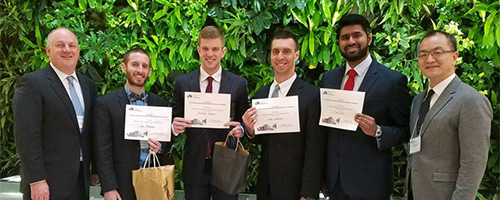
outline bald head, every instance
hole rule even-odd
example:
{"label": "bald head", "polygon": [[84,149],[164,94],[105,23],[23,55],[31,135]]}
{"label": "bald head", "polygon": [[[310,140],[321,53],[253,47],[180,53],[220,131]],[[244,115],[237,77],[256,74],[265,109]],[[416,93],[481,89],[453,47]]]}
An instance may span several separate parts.
{"label": "bald head", "polygon": [[64,27],[61,27],[57,28],[53,30],[48,34],[47,39],[47,46],[48,48],[53,40],[53,37],[54,33],[59,32],[63,32],[67,34],[68,35],[72,35],[76,41],[76,42],[78,46],[78,40],[76,39],[76,35],[70,30]]}
{"label": "bald head", "polygon": [[50,59],[50,62],[57,68],[68,75],[73,73],[75,71],[79,57],[80,50],[78,44],[78,40],[73,32],[66,28],[58,28],[51,31],[47,37],[47,41],[46,52]]}

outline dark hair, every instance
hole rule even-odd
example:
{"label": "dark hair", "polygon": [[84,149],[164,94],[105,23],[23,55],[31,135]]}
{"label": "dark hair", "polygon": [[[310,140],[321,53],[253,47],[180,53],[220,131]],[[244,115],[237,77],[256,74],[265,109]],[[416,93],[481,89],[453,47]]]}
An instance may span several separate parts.
{"label": "dark hair", "polygon": [[[452,48],[453,51],[457,51],[457,41],[455,37],[453,35],[441,30],[432,30],[428,32],[427,32],[425,36],[424,36],[420,42],[427,38],[434,36],[438,34],[440,34],[444,35],[447,39],[449,43]],[[420,48],[420,43],[419,46]]]}
{"label": "dark hair", "polygon": [[200,44],[201,39],[213,39],[220,38],[223,47],[225,44],[225,36],[224,34],[218,27],[210,25],[211,26],[205,26],[200,32],[198,38],[198,44]]}
{"label": "dark hair", "polygon": [[293,40],[295,44],[295,51],[298,51],[299,46],[298,45],[298,40],[294,34],[291,31],[289,27],[286,27],[282,28],[277,28],[271,41],[271,45],[275,39],[289,39],[289,38],[293,39]]}
{"label": "dark hair", "polygon": [[148,53],[143,49],[139,47],[133,47],[133,48],[127,51],[124,55],[124,59],[123,63],[127,64],[130,56],[130,54],[135,53],[139,53],[147,55],[150,60],[150,57]]}
{"label": "dark hair", "polygon": [[340,38],[340,30],[346,26],[355,25],[361,25],[366,34],[368,35],[371,33],[371,29],[370,25],[368,21],[364,16],[357,14],[349,14],[344,16],[339,20],[337,30],[336,29],[337,38]]}

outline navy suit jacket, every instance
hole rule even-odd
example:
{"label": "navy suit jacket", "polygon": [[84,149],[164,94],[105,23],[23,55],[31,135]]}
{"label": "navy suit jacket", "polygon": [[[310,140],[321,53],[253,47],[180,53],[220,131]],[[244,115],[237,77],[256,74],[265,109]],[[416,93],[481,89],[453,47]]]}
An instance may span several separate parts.
{"label": "navy suit jacket", "polygon": [[14,132],[16,139],[16,143],[21,162],[21,178],[20,190],[26,197],[30,198],[30,183],[46,179],[49,186],[51,199],[65,199],[73,189],[77,181],[80,167],[80,149],[82,150],[85,187],[85,196],[88,196],[90,181],[91,139],[91,120],[94,103],[97,96],[97,88],[92,81],[78,72],[77,75],[81,88],[84,101],[85,112],[83,130],[81,134],[72,102],[63,84],[53,69],[49,66],[28,74],[22,77],[16,89],[13,102],[14,118]]}
{"label": "navy suit jacket", "polygon": [[[382,128],[382,135],[379,141],[380,150],[377,146],[377,138],[366,135],[358,126],[357,131],[352,131],[330,128],[327,141],[326,185],[328,190],[332,191],[339,177],[345,193],[349,196],[363,198],[387,198],[392,194],[393,182],[392,147],[408,141],[410,137],[409,128],[410,100],[406,77],[400,73],[390,69],[373,60],[368,69],[358,91],[365,91],[364,107],[362,113],[375,118],[376,124]],[[321,86],[327,88],[340,89],[346,66],[342,66],[324,74]]]}
{"label": "navy suit jacket", "polygon": [[[124,140],[124,134],[126,105],[130,103],[124,88],[118,90],[97,99],[94,111],[94,130],[93,134],[94,144],[94,153],[102,190],[103,193],[112,190],[117,189],[120,195],[123,200],[135,200],[136,198],[132,182],[132,170],[137,170],[139,167],[140,157],[140,142],[135,140]],[[159,96],[149,92],[147,102],[149,106],[166,106],[167,102]],[[162,149],[169,149],[170,143],[162,143]]]}
{"label": "navy suit jacket", "polygon": [[[207,148],[206,144],[208,139],[210,142],[210,147],[213,152],[215,142],[224,141],[230,129],[213,129],[191,128],[187,128],[183,134],[186,134],[186,138],[184,146],[184,153],[182,175],[183,180],[185,184],[195,185],[199,183],[202,176],[206,158],[206,154]],[[248,91],[246,79],[243,78],[225,70],[222,70],[222,74],[219,93],[224,94],[231,94],[231,112],[232,120],[242,122],[241,118],[244,113],[249,107]],[[181,75],[176,77],[173,95],[172,107],[174,117],[184,117],[184,92],[200,92],[200,86],[199,81],[200,71],[196,70],[187,74]]]}
{"label": "navy suit jacket", "polygon": [[[288,92],[286,96],[298,96],[299,108],[300,132],[256,135],[251,141],[262,145],[262,149],[259,170],[257,196],[258,199],[266,199],[270,192],[273,199],[299,199],[301,196],[313,198],[318,198],[321,182],[324,157],[325,137],[325,128],[318,126],[320,113],[319,88],[305,82],[297,77]],[[253,99],[268,98],[271,83],[258,90]]]}

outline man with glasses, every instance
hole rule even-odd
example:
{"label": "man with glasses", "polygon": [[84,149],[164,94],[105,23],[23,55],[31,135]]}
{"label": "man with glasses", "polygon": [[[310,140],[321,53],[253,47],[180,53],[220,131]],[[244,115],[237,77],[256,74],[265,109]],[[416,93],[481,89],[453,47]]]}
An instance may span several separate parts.
{"label": "man with glasses", "polygon": [[435,30],[426,34],[420,43],[418,57],[418,65],[424,75],[428,78],[430,83],[428,88],[414,98],[412,106],[410,121],[411,134],[410,147],[410,154],[408,162],[406,184],[405,189],[408,199],[422,200],[431,199],[474,199],[484,173],[488,156],[489,139],[492,116],[492,108],[487,98],[479,93],[475,89],[464,83],[460,79],[455,73],[455,67],[459,53],[457,51],[457,43],[455,37],[443,31]]}

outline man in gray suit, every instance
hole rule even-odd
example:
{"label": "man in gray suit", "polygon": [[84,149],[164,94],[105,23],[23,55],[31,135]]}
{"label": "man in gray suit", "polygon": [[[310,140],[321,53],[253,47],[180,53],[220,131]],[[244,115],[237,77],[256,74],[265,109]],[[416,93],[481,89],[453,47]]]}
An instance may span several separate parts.
{"label": "man in gray suit", "polygon": [[405,189],[408,199],[422,200],[435,199],[451,199],[470,200],[474,199],[484,173],[487,160],[492,117],[492,109],[490,103],[485,96],[480,94],[473,88],[462,82],[455,73],[455,66],[458,56],[456,40],[452,35],[442,31],[431,31],[425,35],[420,44],[418,55],[418,63],[421,70],[430,82],[429,88],[415,97],[413,101],[410,122],[410,127],[412,131]]}

